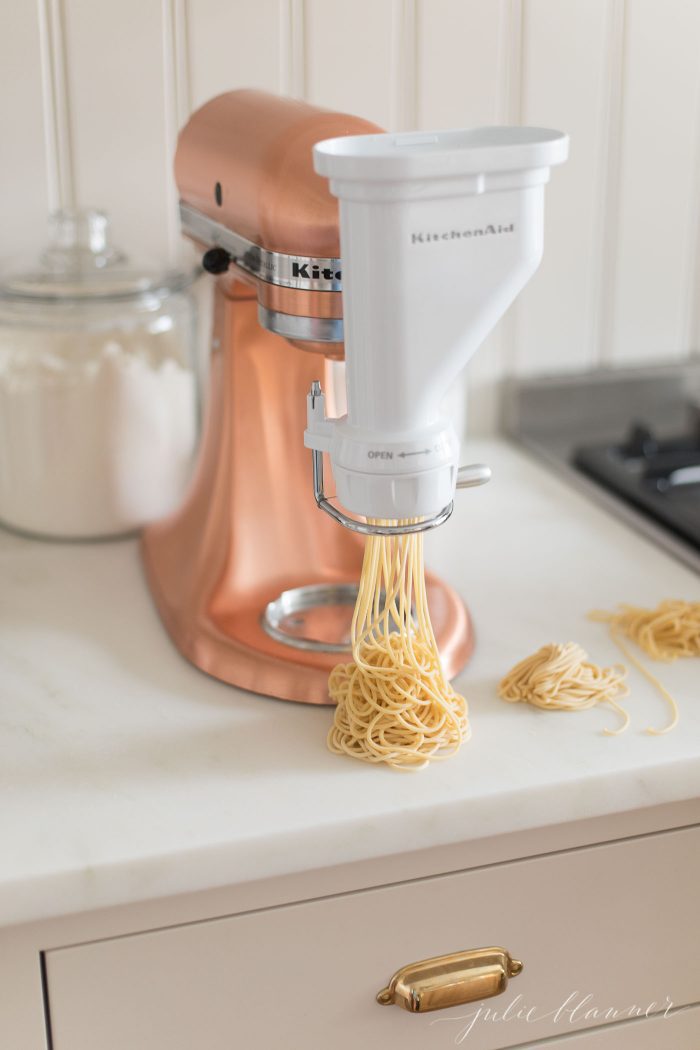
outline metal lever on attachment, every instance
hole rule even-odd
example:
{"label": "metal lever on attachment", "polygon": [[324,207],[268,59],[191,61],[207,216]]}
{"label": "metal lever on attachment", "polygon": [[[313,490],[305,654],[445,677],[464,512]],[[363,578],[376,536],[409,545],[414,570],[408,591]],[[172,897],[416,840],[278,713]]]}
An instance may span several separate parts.
{"label": "metal lever on attachment", "polygon": [[478,486],[486,483],[491,480],[492,474],[491,468],[488,465],[481,463],[472,464],[458,467],[456,486],[458,489]]}

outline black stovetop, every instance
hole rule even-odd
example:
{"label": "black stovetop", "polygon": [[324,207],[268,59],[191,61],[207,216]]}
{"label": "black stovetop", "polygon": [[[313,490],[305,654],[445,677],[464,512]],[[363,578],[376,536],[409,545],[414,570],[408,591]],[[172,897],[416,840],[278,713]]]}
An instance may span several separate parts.
{"label": "black stovetop", "polygon": [[611,491],[646,513],[700,550],[700,413],[691,413],[688,428],[673,436],[660,438],[643,422],[635,422],[621,442],[585,445],[576,449],[573,456],[574,465]]}
{"label": "black stovetop", "polygon": [[627,369],[601,368],[579,373],[519,378],[507,383],[504,394],[504,424],[509,434],[562,478],[696,571],[700,572],[700,358],[683,363]]}

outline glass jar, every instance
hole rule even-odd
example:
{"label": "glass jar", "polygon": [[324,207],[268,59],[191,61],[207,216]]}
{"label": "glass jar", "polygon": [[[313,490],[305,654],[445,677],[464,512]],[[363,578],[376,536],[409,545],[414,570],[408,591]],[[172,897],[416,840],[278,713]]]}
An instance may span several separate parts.
{"label": "glass jar", "polygon": [[35,536],[78,539],[126,535],[173,510],[181,499],[190,474],[198,427],[198,388],[195,358],[196,307],[190,289],[195,273],[136,269],[110,244],[108,218],[99,211],[59,212],[50,218],[50,244],[35,269],[10,276],[0,284],[0,522]]}

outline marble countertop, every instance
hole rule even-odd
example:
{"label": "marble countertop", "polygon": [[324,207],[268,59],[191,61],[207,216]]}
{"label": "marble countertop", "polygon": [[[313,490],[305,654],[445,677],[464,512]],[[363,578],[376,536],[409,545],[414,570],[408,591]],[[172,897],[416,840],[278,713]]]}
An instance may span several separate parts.
{"label": "marble countertop", "polygon": [[601,665],[620,660],[605,628],[584,618],[591,608],[612,608],[619,600],[652,606],[665,597],[700,598],[700,579],[504,442],[471,442],[470,457],[491,463],[495,480],[483,489],[460,493],[453,520],[427,539],[428,564],[454,583],[470,604],[477,631],[477,652],[457,684],[469,699],[473,738],[455,758],[410,775],[331,755],[324,746],[332,710],[264,699],[218,683],[192,668],[176,653],[160,624],[143,581],[136,542],[84,545],[40,543],[0,533],[0,924],[190,891],[692,798],[700,795],[700,677],[696,660],[661,666],[663,680],[679,699],[682,719],[676,732],[655,739],[642,730],[667,718],[663,702],[639,674],[631,672],[631,728],[623,737],[605,737],[602,727],[617,724],[615,713],[604,706],[581,713],[550,713],[497,700],[496,683],[515,662],[548,641],[578,640]]}

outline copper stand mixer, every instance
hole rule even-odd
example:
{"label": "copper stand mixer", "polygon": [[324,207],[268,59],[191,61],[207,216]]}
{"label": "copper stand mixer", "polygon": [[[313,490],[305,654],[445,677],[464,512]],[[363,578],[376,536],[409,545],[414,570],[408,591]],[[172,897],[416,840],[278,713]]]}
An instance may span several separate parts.
{"label": "copper stand mixer", "polygon": [[[143,554],[148,580],[163,621],[180,651],[203,671],[242,688],[285,699],[327,704],[327,673],[349,653],[351,619],[363,557],[362,532],[422,531],[447,520],[456,488],[482,483],[490,474],[482,465],[458,468],[459,441],[440,404],[451,382],[538,266],[542,254],[543,192],[550,166],[565,159],[569,140],[559,132],[522,128],[388,135],[366,121],[255,91],[236,91],[217,97],[195,112],[179,136],[175,164],[183,231],[204,250],[203,267],[217,276],[208,406],[199,461],[188,496],[179,512],[144,531]],[[470,655],[474,640],[464,603],[447,583],[427,576],[430,613],[447,678],[455,677]],[[324,490],[324,466],[331,469],[347,515]],[[366,519],[413,520],[414,524],[377,526]]]}
{"label": "copper stand mixer", "polygon": [[[348,654],[350,621],[363,557],[363,540],[318,512],[310,482],[310,455],[302,443],[310,383],[322,377],[328,406],[339,412],[343,409],[342,373],[343,343],[338,208],[325,180],[313,171],[312,146],[323,138],[380,131],[367,121],[246,89],[219,96],[196,112],[180,134],[175,163],[184,232],[206,251],[205,266],[217,271],[208,404],[198,465],[187,498],[175,515],[144,530],[142,550],[149,585],[164,623],[179,650],[203,671],[242,688],[280,698],[328,704],[327,673]],[[431,614],[447,673],[451,678],[464,666],[473,645],[469,619],[461,599],[447,583],[428,577]]]}

